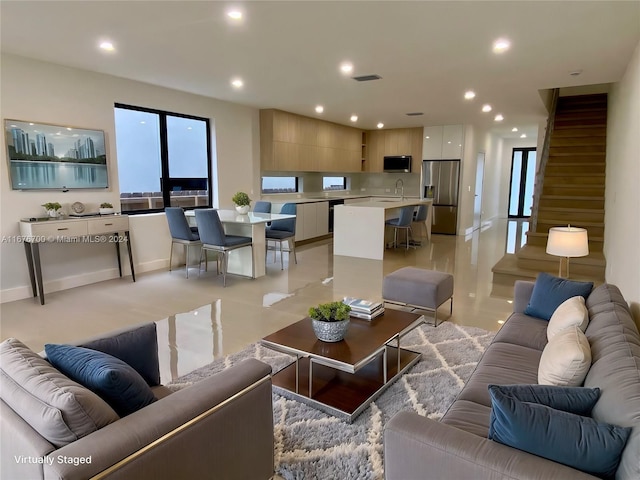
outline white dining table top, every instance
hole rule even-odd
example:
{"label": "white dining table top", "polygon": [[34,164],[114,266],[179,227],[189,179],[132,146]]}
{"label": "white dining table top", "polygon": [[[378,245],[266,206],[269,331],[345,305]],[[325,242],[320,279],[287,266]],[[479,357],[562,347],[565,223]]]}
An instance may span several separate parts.
{"label": "white dining table top", "polygon": [[[243,215],[234,210],[217,210],[220,218],[221,222],[226,223],[249,224],[249,225],[272,222],[272,221],[286,219],[295,218],[297,215],[287,214],[259,213],[251,212]],[[185,216],[190,217],[195,217],[195,210],[189,210],[185,212]]]}

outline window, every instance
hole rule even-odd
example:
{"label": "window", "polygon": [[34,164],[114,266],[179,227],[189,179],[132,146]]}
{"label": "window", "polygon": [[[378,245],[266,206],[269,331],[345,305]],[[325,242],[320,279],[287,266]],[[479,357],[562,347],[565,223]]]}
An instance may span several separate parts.
{"label": "window", "polygon": [[278,193],[292,193],[298,192],[298,177],[262,177],[261,193],[265,194]]}
{"label": "window", "polygon": [[157,211],[167,206],[180,206],[185,208],[211,205],[211,160],[209,119],[131,106],[116,104],[114,108],[116,132],[116,142],[121,209],[124,212],[134,212]]}
{"label": "window", "polygon": [[347,184],[346,177],[329,177],[325,176],[323,179],[323,191],[332,190],[346,190]]}
{"label": "window", "polygon": [[533,190],[535,181],[536,163],[536,148],[514,148],[512,151],[512,163],[508,213],[509,218],[525,218],[530,216],[533,202]]}

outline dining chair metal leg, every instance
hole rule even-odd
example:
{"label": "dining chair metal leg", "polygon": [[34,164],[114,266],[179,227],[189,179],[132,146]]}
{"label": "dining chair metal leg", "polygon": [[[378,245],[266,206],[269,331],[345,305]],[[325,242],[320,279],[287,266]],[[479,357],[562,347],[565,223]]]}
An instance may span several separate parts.
{"label": "dining chair metal leg", "polygon": [[290,255],[293,254],[294,262],[296,265],[297,263],[297,259],[295,249],[295,240],[293,237],[288,240],[290,249]]}
{"label": "dining chair metal leg", "polygon": [[174,244],[173,240],[171,243],[170,255],[169,264],[169,271],[172,271],[172,256]]}
{"label": "dining chair metal leg", "polygon": [[185,244],[185,252],[186,250],[185,257],[185,261],[186,277],[188,280],[189,276],[189,244]]}
{"label": "dining chair metal leg", "polygon": [[281,270],[285,269],[284,268],[283,255],[283,243],[284,242],[280,241],[280,248],[281,266]]}

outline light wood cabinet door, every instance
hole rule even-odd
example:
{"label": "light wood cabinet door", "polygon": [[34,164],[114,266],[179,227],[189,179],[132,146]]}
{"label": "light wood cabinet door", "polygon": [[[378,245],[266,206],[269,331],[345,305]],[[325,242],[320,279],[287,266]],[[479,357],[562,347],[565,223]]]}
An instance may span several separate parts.
{"label": "light wood cabinet door", "polygon": [[321,236],[329,234],[328,228],[328,224],[329,210],[328,202],[319,202],[314,204],[316,211],[316,236]]}

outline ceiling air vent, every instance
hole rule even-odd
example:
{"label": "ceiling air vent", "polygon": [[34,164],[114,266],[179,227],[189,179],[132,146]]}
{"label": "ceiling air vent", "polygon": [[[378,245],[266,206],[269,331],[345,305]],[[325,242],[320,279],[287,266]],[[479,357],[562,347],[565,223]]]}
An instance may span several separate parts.
{"label": "ceiling air vent", "polygon": [[362,82],[376,80],[381,79],[382,77],[376,74],[372,74],[368,75],[365,75],[353,77],[352,78],[357,81]]}
{"label": "ceiling air vent", "polygon": [[410,112],[405,114],[408,116],[421,116],[425,114],[422,112]]}

